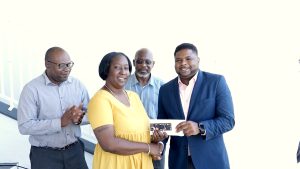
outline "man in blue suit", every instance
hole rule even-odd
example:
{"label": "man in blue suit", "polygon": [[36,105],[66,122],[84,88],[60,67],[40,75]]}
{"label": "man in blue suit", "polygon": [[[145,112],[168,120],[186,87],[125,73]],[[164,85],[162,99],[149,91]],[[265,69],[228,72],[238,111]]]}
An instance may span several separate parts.
{"label": "man in blue suit", "polygon": [[230,167],[227,153],[223,139],[223,134],[233,128],[235,123],[232,99],[230,91],[223,76],[202,71],[199,68],[199,60],[197,49],[193,44],[183,43],[176,47],[174,54],[175,58],[175,69],[178,76],[161,87],[159,92],[158,109],[158,119],[185,119],[185,121],[178,124],[175,129],[179,132],[183,132],[185,136],[171,136],[169,154],[169,169],[229,169]]}

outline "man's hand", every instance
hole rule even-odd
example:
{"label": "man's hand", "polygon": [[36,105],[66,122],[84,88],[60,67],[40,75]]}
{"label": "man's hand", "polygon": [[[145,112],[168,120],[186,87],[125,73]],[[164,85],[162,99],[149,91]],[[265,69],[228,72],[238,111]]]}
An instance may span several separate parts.
{"label": "man's hand", "polygon": [[67,109],[61,118],[61,127],[64,127],[70,124],[70,123],[79,124],[80,124],[83,117],[85,113],[82,110],[82,108],[83,106],[81,102],[80,104],[77,108],[74,104],[71,108]]}
{"label": "man's hand", "polygon": [[74,104],[71,108],[67,109],[61,118],[61,127],[64,127],[73,122],[73,117],[72,119],[73,115],[73,111],[75,107]]}
{"label": "man's hand", "polygon": [[84,118],[85,112],[82,111],[83,104],[81,102],[79,106],[74,108],[73,113],[73,123],[77,125],[78,125],[81,123],[83,116]]}
{"label": "man's hand", "polygon": [[176,132],[184,131],[183,132],[186,137],[187,136],[196,135],[200,133],[198,126],[198,123],[191,121],[186,121],[179,123],[176,127]]}

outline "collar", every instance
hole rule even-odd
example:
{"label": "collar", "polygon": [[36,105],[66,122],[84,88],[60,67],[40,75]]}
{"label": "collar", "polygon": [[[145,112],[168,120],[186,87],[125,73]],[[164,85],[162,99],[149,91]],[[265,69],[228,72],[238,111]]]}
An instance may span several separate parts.
{"label": "collar", "polygon": [[[189,85],[191,81],[195,83],[197,79],[199,71],[199,69],[196,74],[190,79],[189,83]],[[181,82],[179,75],[178,78],[178,84],[181,85],[185,85],[185,84]]]}
{"label": "collar", "polygon": [[[154,86],[155,85],[154,81],[154,77],[153,79],[151,72],[150,75],[150,79],[148,81],[146,85],[150,85]],[[135,72],[133,75],[133,82],[136,86],[137,85],[139,84],[139,80],[138,82]]]}
{"label": "collar", "polygon": [[[48,76],[46,75],[46,71],[43,71],[45,72],[41,75],[43,76],[45,81],[45,85],[58,85],[56,84],[55,84],[49,80]],[[72,81],[72,80],[69,76],[68,79],[60,84],[67,83],[71,83]]]}

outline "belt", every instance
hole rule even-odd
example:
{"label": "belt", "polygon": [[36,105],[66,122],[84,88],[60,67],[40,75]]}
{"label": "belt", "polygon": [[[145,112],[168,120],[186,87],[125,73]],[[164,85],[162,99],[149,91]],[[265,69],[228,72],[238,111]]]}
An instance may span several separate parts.
{"label": "belt", "polygon": [[60,148],[56,147],[46,147],[48,146],[44,147],[38,147],[34,146],[32,147],[41,148],[48,149],[61,151],[66,150],[70,148],[79,142],[77,141],[76,141],[72,143]]}

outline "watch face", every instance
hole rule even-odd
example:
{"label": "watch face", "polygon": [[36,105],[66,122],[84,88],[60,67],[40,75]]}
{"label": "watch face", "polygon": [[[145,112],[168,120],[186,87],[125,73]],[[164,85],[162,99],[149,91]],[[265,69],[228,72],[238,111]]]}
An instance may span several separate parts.
{"label": "watch face", "polygon": [[199,123],[198,125],[199,129],[203,129],[203,124]]}
{"label": "watch face", "polygon": [[200,123],[199,122],[199,126],[200,134],[204,134],[205,132],[204,125]]}

